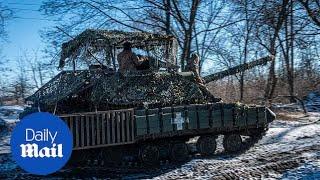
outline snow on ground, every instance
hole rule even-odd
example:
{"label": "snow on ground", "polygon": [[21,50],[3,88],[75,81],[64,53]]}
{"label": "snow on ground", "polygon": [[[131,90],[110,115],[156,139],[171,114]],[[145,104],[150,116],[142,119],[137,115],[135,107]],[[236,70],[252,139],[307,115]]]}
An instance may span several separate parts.
{"label": "snow on ground", "polygon": [[11,131],[15,125],[15,123],[19,121],[18,119],[19,113],[21,113],[22,112],[24,108],[21,106],[16,105],[14,106],[1,106],[0,109],[0,127],[1,125],[0,132],[0,154],[9,153],[10,153],[10,133]]}
{"label": "snow on ground", "polygon": [[[313,123],[306,125],[303,123],[311,123],[307,117],[306,119],[301,119],[301,121],[305,120],[305,122],[291,122],[278,120],[278,121],[273,122],[265,137],[256,145],[241,155],[235,156],[228,156],[224,155],[206,159],[194,159],[177,169],[174,169],[159,176],[153,179],[173,179],[177,178],[188,179],[203,179],[216,178],[218,179],[232,175],[237,174],[240,176],[233,178],[259,178],[294,179],[307,178],[312,179],[316,177],[320,178],[320,123]],[[304,162],[286,172],[277,172],[273,169],[262,166],[264,164],[275,164],[275,166],[283,161],[290,161],[295,159],[302,159]],[[261,174],[255,176],[251,174],[246,174],[245,171],[253,171]],[[320,118],[320,113],[316,113],[312,118]],[[258,169],[262,167],[262,171]],[[221,174],[226,174],[222,176]]]}
{"label": "snow on ground", "polygon": [[[257,178],[294,179],[320,179],[320,93],[310,93],[306,98],[304,102],[308,113],[307,115],[291,113],[289,112],[302,112],[301,104],[277,104],[274,108],[288,112],[295,121],[286,121],[278,119],[271,124],[269,129],[264,137],[253,147],[241,155],[235,156],[226,156],[222,154],[212,158],[202,159],[194,159],[178,168],[152,178],[157,179],[202,179],[238,179]],[[279,164],[280,168],[272,168],[278,166]]]}
{"label": "snow on ground", "polygon": [[[297,168],[292,170],[290,170],[283,175],[282,178],[285,179],[291,180],[294,179],[320,179],[320,160],[318,159],[312,159],[314,160],[309,160],[309,161],[303,164]],[[318,155],[310,154],[311,158],[315,156],[319,157],[320,155],[318,151]],[[307,153],[306,156],[308,155]]]}
{"label": "snow on ground", "polygon": [[13,106],[1,106],[0,109],[0,119],[2,119],[8,123],[14,123],[18,121],[19,112],[20,114],[23,111],[24,107],[22,106],[15,105]]}
{"label": "snow on ground", "polygon": [[[67,177],[72,177],[76,179],[83,178],[113,178],[136,179],[146,178],[147,179],[259,179],[263,178],[274,179],[320,179],[320,108],[318,108],[320,96],[316,95],[311,95],[306,98],[306,105],[309,111],[308,115],[296,116],[295,120],[284,120],[278,119],[271,123],[269,129],[264,137],[259,142],[249,149],[241,154],[233,155],[226,155],[221,147],[221,137],[219,137],[217,155],[207,158],[195,157],[190,161],[182,165],[174,166],[169,166],[165,165],[155,170],[145,170],[130,173],[117,170],[117,173],[109,172],[103,167],[89,167],[89,169],[79,171],[72,169],[66,169],[47,178],[53,179]],[[35,178],[31,175],[25,174],[22,170],[17,167],[10,157],[9,152],[10,148],[9,145],[10,133],[3,133],[0,138],[0,178]],[[24,108],[18,106],[10,107],[0,107],[0,117],[8,123],[16,122],[18,113]],[[301,111],[298,105],[278,106],[289,111],[293,109]]]}
{"label": "snow on ground", "polygon": [[305,103],[306,107],[309,113],[310,112],[320,112],[320,93],[318,92],[311,92],[313,93],[309,93],[306,98]]}
{"label": "snow on ground", "polygon": [[[303,103],[308,113],[309,112],[320,112],[320,92],[311,92],[303,99]],[[278,110],[290,112],[301,112],[302,110],[302,103],[301,105],[299,101],[298,103],[285,104],[277,103],[272,104],[272,108]]]}

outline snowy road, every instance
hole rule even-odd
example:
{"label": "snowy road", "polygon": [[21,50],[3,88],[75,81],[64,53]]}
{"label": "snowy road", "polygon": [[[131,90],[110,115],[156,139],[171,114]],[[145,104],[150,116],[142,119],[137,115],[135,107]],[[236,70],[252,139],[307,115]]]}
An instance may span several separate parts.
{"label": "snowy road", "polygon": [[320,114],[313,114],[312,117],[302,118],[300,122],[276,121],[272,123],[269,130],[264,138],[257,144],[241,155],[235,156],[222,156],[209,159],[195,159],[179,168],[154,178],[156,179],[168,178],[171,179],[175,178],[184,179],[188,178],[197,179],[217,179],[260,178],[293,179],[297,179],[306,177],[312,179],[320,179],[320,122],[318,121]]}
{"label": "snowy road", "polygon": [[[294,179],[320,179],[320,113],[310,113],[308,117],[302,117],[295,121],[285,121],[277,120],[272,123],[266,135],[254,146],[242,154],[236,155],[228,155],[224,154],[223,149],[219,148],[216,156],[208,158],[195,157],[190,161],[182,165],[177,166],[169,165],[164,165],[157,169],[145,170],[138,170],[110,169],[110,167],[94,166],[78,169],[65,169],[47,178],[54,179],[67,177],[82,178],[90,178],[94,177],[101,178],[125,178],[129,179],[136,178],[173,179],[245,179],[249,178]],[[10,136],[8,133],[2,133],[0,139],[0,179],[5,178],[42,178],[40,177],[35,177],[24,172],[17,167],[10,157],[8,144]],[[15,117],[13,113],[10,122]]]}

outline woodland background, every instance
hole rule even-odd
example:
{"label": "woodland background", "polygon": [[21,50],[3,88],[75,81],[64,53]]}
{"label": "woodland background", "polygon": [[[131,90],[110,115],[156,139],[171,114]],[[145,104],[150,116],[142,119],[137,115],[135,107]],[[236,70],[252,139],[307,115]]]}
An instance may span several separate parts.
{"label": "woodland background", "polygon": [[[275,55],[275,60],[263,67],[259,66],[251,70],[210,83],[206,86],[218,97],[220,97],[226,102],[237,101],[249,103],[262,103],[268,101],[293,101],[293,99],[278,98],[281,96],[295,96],[302,98],[311,91],[320,91],[320,0],[216,0],[114,0],[44,0],[39,10],[48,18],[54,19],[56,23],[54,27],[48,27],[42,30],[40,34],[43,40],[47,45],[45,49],[24,52],[18,59],[10,59],[10,64],[6,61],[0,59],[0,103],[23,103],[23,99],[40,87],[58,72],[56,68],[58,63],[61,44],[71,39],[65,32],[74,37],[87,28],[96,29],[112,29],[130,31],[143,31],[167,34],[171,34],[177,37],[179,46],[178,60],[182,71],[186,61],[192,52],[196,52],[201,56],[200,68],[203,76],[268,55]],[[15,10],[0,4],[0,32],[1,42],[5,47],[6,39],[6,24],[13,22]],[[46,56],[39,57],[39,51],[45,52]]]}

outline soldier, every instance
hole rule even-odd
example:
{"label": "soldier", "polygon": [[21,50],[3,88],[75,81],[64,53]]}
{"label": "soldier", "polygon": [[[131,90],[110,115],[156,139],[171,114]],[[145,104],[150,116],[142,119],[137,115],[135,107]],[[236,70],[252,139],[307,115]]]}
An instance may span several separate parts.
{"label": "soldier", "polygon": [[191,57],[188,61],[187,63],[186,70],[189,71],[193,72],[195,77],[195,81],[199,83],[199,87],[202,91],[204,93],[209,97],[211,98],[213,102],[217,102],[221,101],[221,98],[217,98],[213,96],[205,85],[205,81],[201,78],[199,70],[199,61],[200,63],[199,57],[196,53],[192,53]]}
{"label": "soldier", "polygon": [[123,73],[127,71],[136,71],[137,69],[136,67],[140,65],[141,63],[138,56],[133,52],[132,53],[131,44],[132,43],[126,42],[123,45],[123,51],[121,52],[117,55],[117,59],[119,66],[119,70],[122,74]]}
{"label": "soldier", "polygon": [[200,77],[199,68],[199,57],[196,53],[192,53],[191,57],[188,61],[187,63],[186,70],[189,71],[193,72],[195,76],[195,79],[198,83],[203,84],[205,83],[203,79]]}

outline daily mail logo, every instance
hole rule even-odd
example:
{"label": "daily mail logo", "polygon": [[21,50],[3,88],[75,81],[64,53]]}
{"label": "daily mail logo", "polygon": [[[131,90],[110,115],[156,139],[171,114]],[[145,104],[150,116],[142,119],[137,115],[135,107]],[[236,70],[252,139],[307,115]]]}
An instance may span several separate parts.
{"label": "daily mail logo", "polygon": [[38,175],[47,175],[55,172],[61,169],[66,164],[70,157],[72,152],[72,136],[70,131],[68,127],[60,118],[49,113],[34,113],[27,116],[20,121],[15,128],[12,134],[11,141],[11,146],[12,154],[14,159],[21,168],[30,173]]}
{"label": "daily mail logo", "polygon": [[21,150],[21,157],[28,157],[32,158],[33,157],[38,158],[49,157],[47,158],[54,157],[52,158],[58,157],[62,158],[63,156],[63,144],[58,144],[54,143],[58,133],[56,130],[53,134],[49,129],[43,129],[43,131],[37,131],[33,129],[27,128],[25,131],[25,141],[28,142],[34,142],[32,141],[41,142],[51,142],[52,146],[50,147],[44,147],[39,149],[39,148],[38,144],[34,143],[20,144]]}

